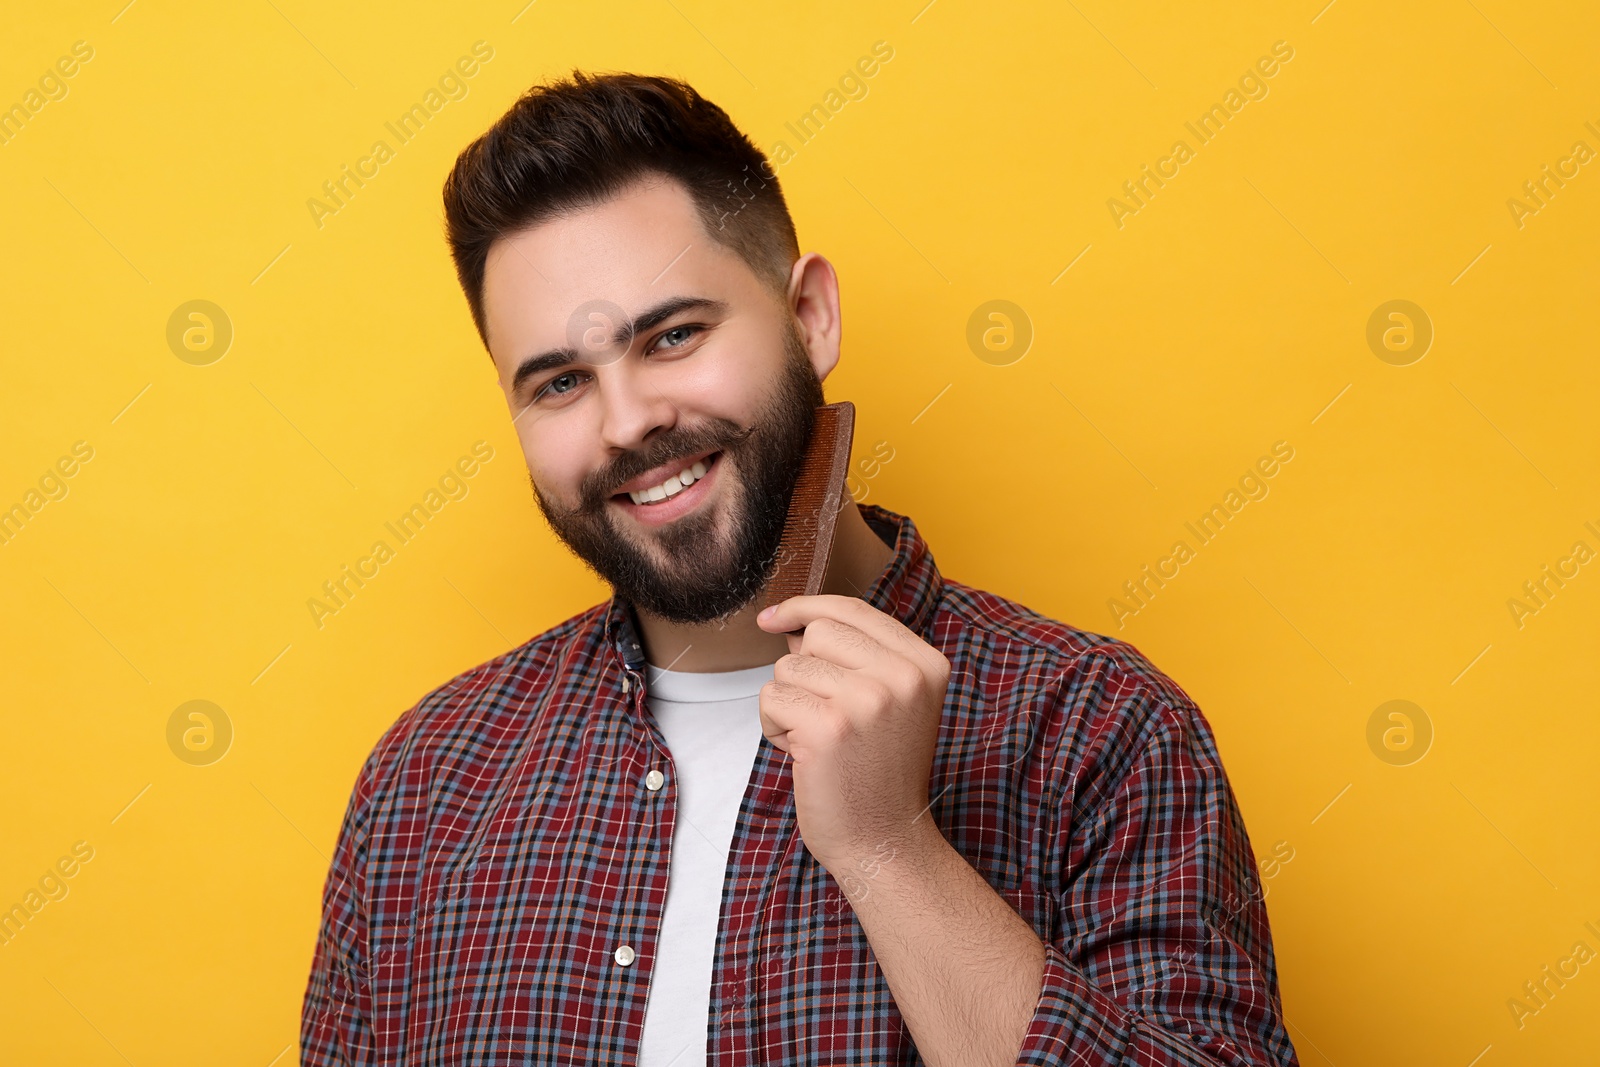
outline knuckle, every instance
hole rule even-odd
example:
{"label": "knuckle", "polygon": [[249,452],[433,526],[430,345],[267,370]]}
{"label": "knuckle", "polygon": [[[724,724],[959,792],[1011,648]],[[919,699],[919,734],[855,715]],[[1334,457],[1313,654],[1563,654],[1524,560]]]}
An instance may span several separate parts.
{"label": "knuckle", "polygon": [[829,724],[827,734],[834,745],[841,745],[852,735],[852,728],[848,717],[840,715],[832,718]]}
{"label": "knuckle", "polygon": [[814,699],[807,689],[788,683],[778,683],[776,700],[778,704],[791,707],[798,706],[808,706],[814,703]]}
{"label": "knuckle", "polygon": [[898,660],[894,669],[896,683],[901,690],[914,691],[921,687],[923,680],[922,672],[915,664],[904,660]]}
{"label": "knuckle", "polygon": [[813,655],[790,654],[785,656],[781,662],[786,661],[785,672],[788,676],[795,678],[814,677],[823,672],[822,661]]}

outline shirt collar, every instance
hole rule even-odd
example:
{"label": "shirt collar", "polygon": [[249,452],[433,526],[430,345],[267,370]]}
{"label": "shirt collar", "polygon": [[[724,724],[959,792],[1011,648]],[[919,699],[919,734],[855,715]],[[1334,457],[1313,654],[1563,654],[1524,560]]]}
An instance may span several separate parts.
{"label": "shirt collar", "polygon": [[[878,505],[858,503],[857,508],[868,524],[894,550],[892,559],[863,597],[868,603],[901,622],[924,639],[929,637],[928,628],[943,591],[943,582],[930,550],[911,518]],[[604,639],[630,669],[642,670],[646,662],[634,613],[630,604],[614,593],[607,606],[604,617]]]}

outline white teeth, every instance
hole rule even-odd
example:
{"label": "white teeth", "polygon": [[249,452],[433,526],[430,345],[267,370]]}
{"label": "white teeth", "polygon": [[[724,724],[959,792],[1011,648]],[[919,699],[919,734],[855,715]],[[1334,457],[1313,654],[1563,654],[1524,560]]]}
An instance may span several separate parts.
{"label": "white teeth", "polygon": [[675,495],[706,475],[708,468],[704,461],[698,461],[676,474],[670,476],[661,484],[642,491],[629,491],[629,497],[636,504],[646,504],[665,499]]}

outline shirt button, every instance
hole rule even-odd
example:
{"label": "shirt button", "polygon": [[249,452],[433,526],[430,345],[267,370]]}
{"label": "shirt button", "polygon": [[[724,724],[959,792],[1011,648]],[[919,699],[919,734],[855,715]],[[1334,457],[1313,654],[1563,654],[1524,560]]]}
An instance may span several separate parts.
{"label": "shirt button", "polygon": [[662,786],[664,782],[664,775],[659,770],[653,769],[647,773],[645,780],[645,786],[651,791],[658,791]]}
{"label": "shirt button", "polygon": [[616,950],[614,954],[614,959],[619,965],[626,966],[631,964],[636,957],[634,950],[629,945],[623,945]]}

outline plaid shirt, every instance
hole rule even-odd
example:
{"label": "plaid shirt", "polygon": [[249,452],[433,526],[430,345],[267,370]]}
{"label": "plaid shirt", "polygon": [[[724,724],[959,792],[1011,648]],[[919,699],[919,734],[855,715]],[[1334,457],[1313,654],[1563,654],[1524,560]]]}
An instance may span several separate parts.
{"label": "plaid shirt", "polygon": [[[630,609],[615,596],[431,692],[387,729],[358,774],[329,873],[302,1019],[302,1064],[634,1064],[651,983],[674,980],[651,966],[667,891],[676,806],[674,764],[645,706],[645,661]],[[1043,983],[1017,1062],[1026,1065],[1296,1064],[1282,1020],[1274,957],[1254,856],[1207,723],[1192,700],[1130,645],[1049,620],[1015,603],[943,578],[910,518],[866,504],[861,513],[894,549],[893,561],[864,597],[947,655],[952,667],[931,779],[932,812],[946,839],[1028,923],[1047,946]],[[708,1015],[708,1059],[721,1067],[923,1063],[841,886],[806,850],[797,832],[789,756],[762,738],[740,809],[722,891]]]}

